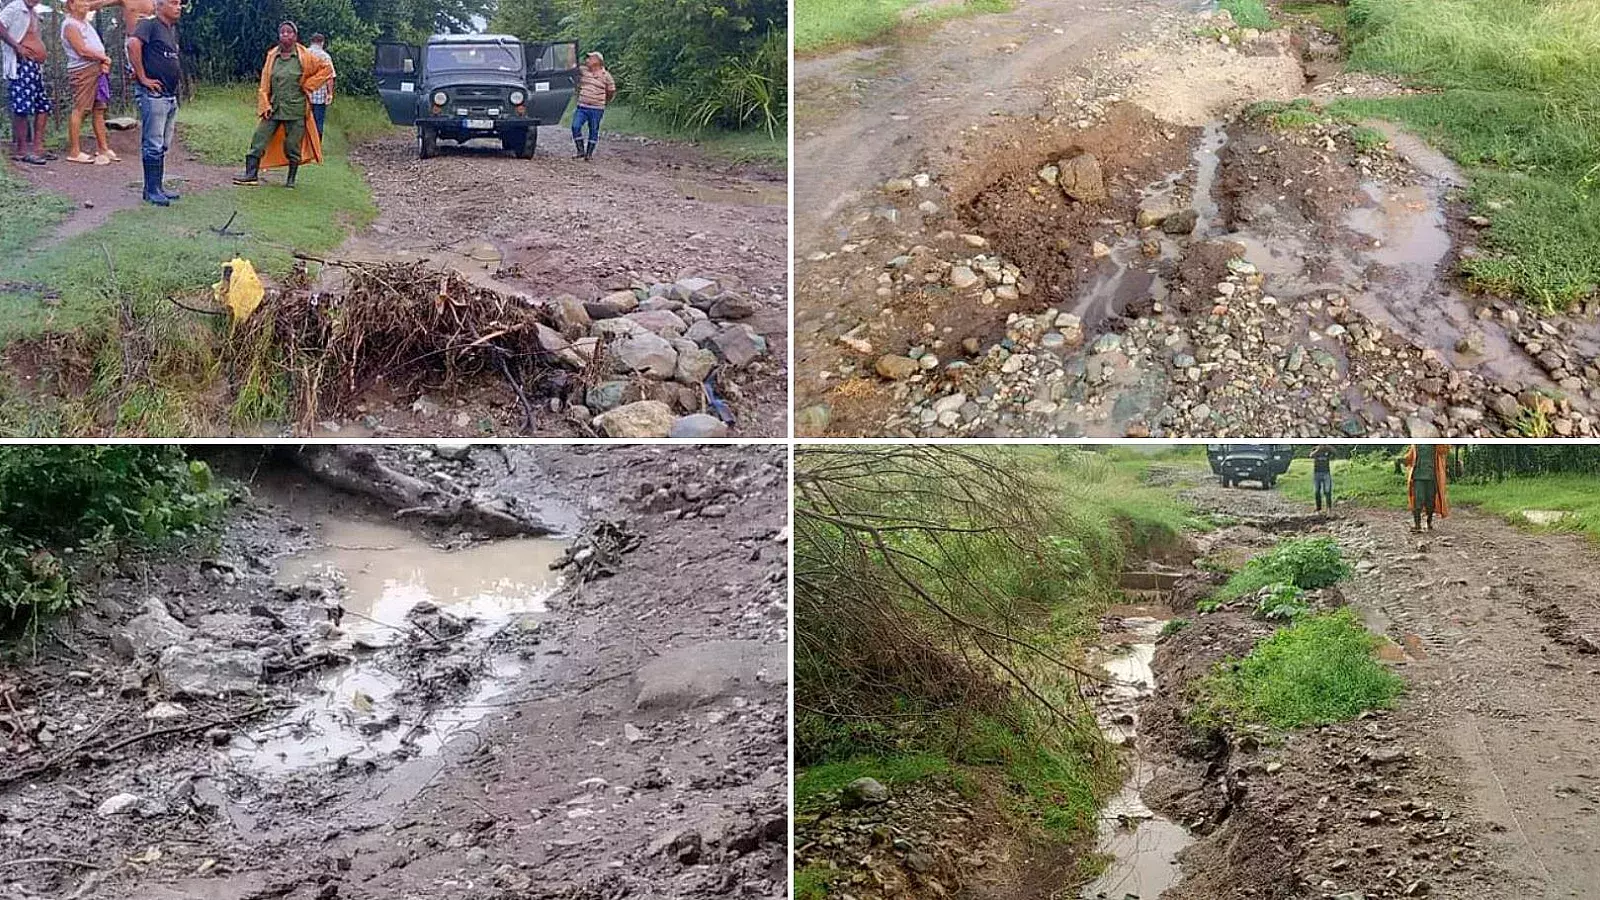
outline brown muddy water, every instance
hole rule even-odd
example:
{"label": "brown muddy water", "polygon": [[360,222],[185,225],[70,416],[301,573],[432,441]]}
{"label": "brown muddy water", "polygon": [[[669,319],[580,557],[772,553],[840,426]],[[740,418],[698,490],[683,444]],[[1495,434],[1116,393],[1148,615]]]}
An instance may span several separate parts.
{"label": "brown muddy water", "polygon": [[[1181,825],[1152,811],[1142,799],[1142,790],[1154,779],[1160,768],[1160,761],[1144,753],[1139,741],[1139,707],[1157,688],[1152,668],[1157,641],[1173,614],[1167,607],[1152,602],[1112,609],[1102,623],[1102,645],[1091,655],[1110,678],[1110,685],[1102,691],[1099,722],[1109,741],[1130,749],[1129,774],[1120,791],[1102,807],[1097,851],[1110,861],[1100,876],[1079,891],[1081,900],[1122,900],[1127,897],[1154,898],[1178,882],[1181,875],[1177,857],[1194,839]],[[1148,591],[1130,590],[1135,595]]]}
{"label": "brown muddy water", "polygon": [[524,671],[525,663],[513,655],[484,652],[468,692],[424,711],[407,702],[406,692],[416,675],[380,652],[401,644],[411,630],[406,615],[425,603],[469,623],[457,653],[468,656],[505,627],[534,629],[563,582],[550,567],[565,552],[564,542],[545,539],[511,539],[449,551],[438,549],[404,528],[364,520],[328,517],[317,523],[324,546],[284,560],[277,576],[283,585],[305,584],[309,579],[342,585],[343,620],[320,637],[321,646],[312,649],[350,654],[353,662],[322,673],[308,698],[277,721],[235,738],[229,754],[235,763],[264,774],[282,774],[325,764],[370,761],[402,751],[411,756],[431,756],[500,707],[495,703]]}

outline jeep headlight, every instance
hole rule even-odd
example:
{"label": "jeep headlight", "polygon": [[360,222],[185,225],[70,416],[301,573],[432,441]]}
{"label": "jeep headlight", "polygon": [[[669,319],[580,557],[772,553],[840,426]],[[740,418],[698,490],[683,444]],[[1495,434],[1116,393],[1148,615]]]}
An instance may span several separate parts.
{"label": "jeep headlight", "polygon": [[520,90],[516,90],[511,93],[509,97],[510,102],[512,106],[522,105],[526,99],[526,94]]}
{"label": "jeep headlight", "polygon": [[449,98],[447,93],[441,90],[435,93],[432,98],[433,104],[437,106],[443,106],[447,105]]}

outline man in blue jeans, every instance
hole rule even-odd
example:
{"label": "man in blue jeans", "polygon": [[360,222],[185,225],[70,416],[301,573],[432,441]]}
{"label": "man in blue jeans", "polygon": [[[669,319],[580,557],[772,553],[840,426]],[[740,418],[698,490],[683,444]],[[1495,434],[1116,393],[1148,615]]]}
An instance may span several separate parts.
{"label": "man in blue jeans", "polygon": [[[578,99],[572,122],[572,133],[576,148],[576,158],[591,160],[597,145],[599,128],[607,104],[617,93],[616,83],[604,64],[603,56],[597,52],[592,52],[587,55],[578,86]],[[588,125],[588,140],[586,146],[583,137],[583,128]]]}
{"label": "man in blue jeans", "polygon": [[1331,461],[1334,455],[1334,449],[1327,445],[1320,445],[1311,450],[1310,457],[1313,463],[1313,484],[1317,511],[1322,511],[1325,497],[1328,510],[1331,512],[1333,507],[1333,483],[1331,473]]}
{"label": "man in blue jeans", "polygon": [[181,69],[177,24],[181,16],[182,0],[158,0],[154,17],[142,20],[128,42],[129,56],[137,84],[136,95],[141,118],[142,139],[141,152],[144,169],[144,201],[165,208],[180,195],[163,187],[165,158],[174,143]]}

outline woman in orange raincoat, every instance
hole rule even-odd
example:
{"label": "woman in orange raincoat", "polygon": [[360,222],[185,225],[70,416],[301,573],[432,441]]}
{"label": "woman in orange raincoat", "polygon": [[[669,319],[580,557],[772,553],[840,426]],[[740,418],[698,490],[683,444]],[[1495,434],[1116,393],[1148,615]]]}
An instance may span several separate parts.
{"label": "woman in orange raincoat", "polygon": [[1427,530],[1432,531],[1434,514],[1447,518],[1449,511],[1446,490],[1446,474],[1449,449],[1448,445],[1412,445],[1405,461],[1409,471],[1408,485],[1410,504],[1413,520],[1413,532],[1423,531],[1423,520],[1425,515]]}
{"label": "woman in orange raincoat", "polygon": [[303,162],[322,163],[321,136],[315,124],[309,96],[327,83],[333,74],[331,65],[299,43],[297,25],[286,21],[279,27],[279,43],[267,52],[258,90],[258,112],[261,122],[254,136],[244,172],[233,180],[236,185],[258,185],[260,170],[288,165],[287,187],[295,187],[298,168]]}

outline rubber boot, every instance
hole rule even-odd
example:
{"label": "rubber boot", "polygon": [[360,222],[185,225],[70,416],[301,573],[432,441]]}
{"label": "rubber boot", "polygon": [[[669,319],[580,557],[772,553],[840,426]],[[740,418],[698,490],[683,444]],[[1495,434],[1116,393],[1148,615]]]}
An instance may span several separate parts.
{"label": "rubber boot", "polygon": [[574,159],[581,159],[585,158],[585,145],[584,140],[580,137],[575,137],[574,140],[576,149],[576,153]]}
{"label": "rubber boot", "polygon": [[585,160],[592,160],[595,151],[597,146],[597,141],[588,141],[584,155]]}
{"label": "rubber boot", "polygon": [[170,201],[176,201],[181,199],[181,195],[177,192],[170,189],[166,186],[164,178],[165,163],[164,159],[157,164],[157,185],[160,186],[161,193]]}
{"label": "rubber boot", "polygon": [[160,164],[147,160],[143,162],[144,176],[143,201],[162,207],[170,206],[170,202],[160,189]]}
{"label": "rubber boot", "polygon": [[259,158],[254,156],[248,156],[246,160],[246,167],[244,172],[232,180],[235,185],[255,186],[260,184],[259,171]]}
{"label": "rubber boot", "polygon": [[285,185],[288,188],[292,189],[296,187],[297,172],[299,168],[299,164],[289,164]]}

